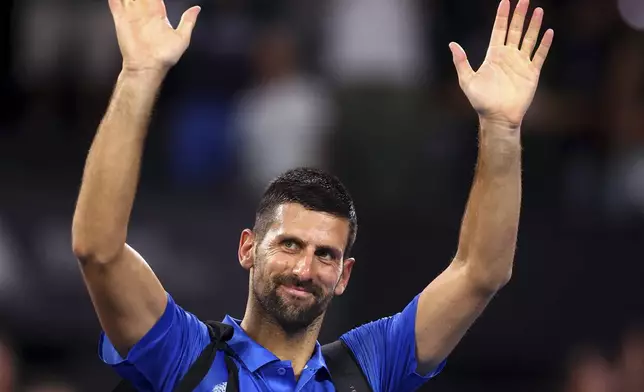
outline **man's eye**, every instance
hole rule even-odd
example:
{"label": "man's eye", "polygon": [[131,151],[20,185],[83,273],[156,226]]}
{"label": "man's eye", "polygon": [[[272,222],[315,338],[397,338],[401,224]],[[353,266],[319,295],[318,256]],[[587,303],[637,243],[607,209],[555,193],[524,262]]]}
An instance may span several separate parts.
{"label": "man's eye", "polygon": [[285,248],[293,250],[297,248],[297,245],[295,241],[289,240],[285,240],[283,243],[283,245]]}
{"label": "man's eye", "polygon": [[333,259],[333,255],[330,252],[324,251],[320,252],[318,252],[318,257],[319,257],[325,260],[331,260]]}
{"label": "man's eye", "polygon": [[331,263],[336,261],[338,257],[331,251],[321,250],[317,252],[316,251],[316,256],[322,261],[326,263]]}

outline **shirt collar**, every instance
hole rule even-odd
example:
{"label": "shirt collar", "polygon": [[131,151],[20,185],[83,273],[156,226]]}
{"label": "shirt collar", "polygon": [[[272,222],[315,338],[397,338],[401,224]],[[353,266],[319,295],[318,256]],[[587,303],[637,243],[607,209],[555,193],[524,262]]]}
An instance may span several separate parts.
{"label": "shirt collar", "polygon": [[[240,325],[241,321],[227,315],[224,319],[223,322],[233,327],[234,331],[233,337],[227,342],[229,346],[239,357],[247,368],[253,373],[263,366],[276,361],[281,361],[275,355],[249,337]],[[328,371],[321,349],[319,342],[316,342],[314,352],[311,358],[303,369],[316,372],[322,368]]]}

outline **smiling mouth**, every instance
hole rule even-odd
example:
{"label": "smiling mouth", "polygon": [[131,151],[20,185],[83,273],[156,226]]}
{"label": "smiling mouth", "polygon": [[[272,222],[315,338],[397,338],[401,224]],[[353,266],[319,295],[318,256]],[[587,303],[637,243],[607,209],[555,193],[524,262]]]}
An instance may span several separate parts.
{"label": "smiling mouth", "polygon": [[287,292],[289,294],[296,297],[301,298],[306,298],[312,296],[313,294],[309,291],[303,288],[295,286],[292,286],[282,285],[283,290]]}

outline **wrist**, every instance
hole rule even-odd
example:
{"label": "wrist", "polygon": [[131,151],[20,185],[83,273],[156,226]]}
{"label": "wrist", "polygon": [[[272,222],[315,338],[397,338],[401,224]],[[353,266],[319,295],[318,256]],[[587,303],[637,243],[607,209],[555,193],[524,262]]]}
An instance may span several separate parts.
{"label": "wrist", "polygon": [[521,137],[521,124],[508,121],[507,120],[483,117],[479,117],[479,125],[480,123],[479,136],[482,142],[490,142],[494,144],[498,143],[506,145],[512,145],[513,144],[520,145]]}
{"label": "wrist", "polygon": [[167,70],[149,68],[151,69],[131,69],[123,67],[119,75],[119,81],[132,82],[136,83],[140,83],[148,85],[160,85],[163,81],[167,74]]}
{"label": "wrist", "polygon": [[521,143],[520,124],[515,124],[511,122],[503,120],[480,117],[479,120],[480,125],[479,136],[479,149],[487,151],[494,151],[495,154],[508,155],[520,154],[521,148]]}
{"label": "wrist", "polygon": [[514,122],[504,119],[483,116],[479,116],[479,122],[481,129],[491,130],[497,132],[515,133],[519,133],[521,126],[521,122]]}

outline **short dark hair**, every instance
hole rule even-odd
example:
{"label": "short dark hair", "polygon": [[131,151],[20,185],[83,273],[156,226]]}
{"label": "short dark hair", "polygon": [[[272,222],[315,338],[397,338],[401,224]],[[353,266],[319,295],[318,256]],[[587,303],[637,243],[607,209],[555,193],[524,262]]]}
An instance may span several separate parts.
{"label": "short dark hair", "polygon": [[318,169],[310,168],[296,168],[283,173],[271,181],[264,192],[256,211],[254,231],[259,241],[263,238],[273,221],[275,211],[278,206],[289,203],[299,204],[309,210],[327,213],[338,217],[345,218],[349,221],[349,235],[344,252],[344,258],[349,257],[357,232],[357,217],[353,201],[346,188],[337,177]]}

